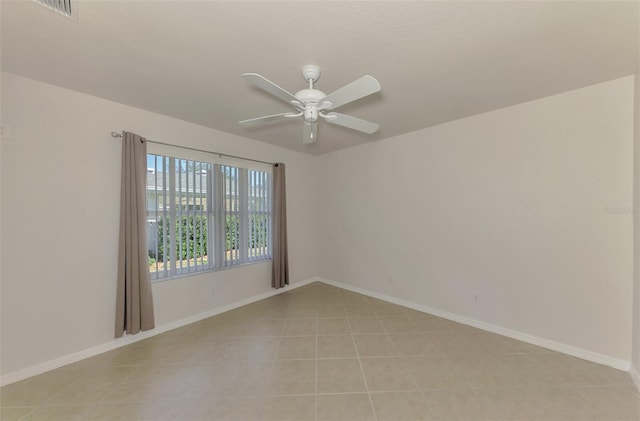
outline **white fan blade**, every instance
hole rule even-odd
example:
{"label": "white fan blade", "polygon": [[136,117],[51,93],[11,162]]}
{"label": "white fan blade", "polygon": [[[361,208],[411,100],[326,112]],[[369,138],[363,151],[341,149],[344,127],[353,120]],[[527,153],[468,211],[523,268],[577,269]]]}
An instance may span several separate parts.
{"label": "white fan blade", "polygon": [[315,142],[317,137],[317,122],[311,123],[305,121],[304,123],[303,136],[303,143],[308,144]]}
{"label": "white fan blade", "polygon": [[325,118],[327,122],[338,125],[366,133],[371,134],[375,132],[379,129],[379,125],[368,121],[339,113],[332,112],[325,115]]}
{"label": "white fan blade", "polygon": [[278,114],[266,116],[250,119],[239,121],[239,124],[246,126],[252,126],[256,125],[270,122],[284,118],[293,115],[290,113],[282,113]]}
{"label": "white fan blade", "polygon": [[356,100],[380,91],[381,89],[381,85],[376,79],[369,75],[366,75],[337,90],[330,94],[321,101],[329,101],[332,105],[327,109],[331,110]]}
{"label": "white fan blade", "polygon": [[244,79],[253,85],[277,97],[290,104],[294,102],[299,103],[295,96],[290,93],[284,89],[260,75],[255,73],[246,73],[242,75]]}

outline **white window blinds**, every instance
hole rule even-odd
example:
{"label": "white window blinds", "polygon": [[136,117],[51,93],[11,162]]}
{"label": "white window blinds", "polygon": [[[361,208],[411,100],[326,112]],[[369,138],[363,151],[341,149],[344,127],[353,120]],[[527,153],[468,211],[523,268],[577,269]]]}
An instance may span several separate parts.
{"label": "white window blinds", "polygon": [[215,270],[270,259],[271,229],[271,172],[212,162],[201,158],[192,159],[149,153],[147,179],[147,207],[149,268],[152,280],[163,279],[211,270]]}

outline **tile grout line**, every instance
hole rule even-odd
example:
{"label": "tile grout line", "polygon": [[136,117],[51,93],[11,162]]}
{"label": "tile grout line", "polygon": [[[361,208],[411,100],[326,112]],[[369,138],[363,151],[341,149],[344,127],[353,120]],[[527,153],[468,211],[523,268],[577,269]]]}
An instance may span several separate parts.
{"label": "tile grout line", "polygon": [[[18,419],[20,420],[24,419],[36,411],[41,405],[39,405],[32,408],[32,409],[21,417]],[[2,412],[0,408],[0,416]]]}
{"label": "tile grout line", "polygon": [[[576,386],[570,385],[568,388],[574,392],[579,398],[585,401],[590,402],[587,397],[582,394],[579,390],[580,386]],[[615,414],[611,414],[611,412],[606,408],[602,406],[596,402],[592,402],[596,407],[605,413],[612,416],[613,419],[614,415]]]}
{"label": "tile grout line", "polygon": [[[431,415],[435,416],[435,412],[432,410],[431,406],[427,401],[425,397],[424,392],[419,386],[412,371],[410,370],[403,364],[404,367],[408,373],[413,382],[420,397],[427,407],[428,410]],[[400,357],[397,346],[392,340],[388,331],[384,324],[377,314],[374,312],[375,315],[382,327],[386,334],[387,338],[391,344],[397,356]],[[424,335],[421,329],[414,325],[422,336]],[[409,322],[413,324],[408,316],[405,313],[404,316]],[[434,347],[436,350],[437,355],[439,355],[437,348]],[[404,359],[411,357],[408,356]]]}
{"label": "tile grout line", "polygon": [[[356,352],[356,356],[360,367],[365,387],[366,392],[368,397],[371,409],[374,416],[374,420],[376,421],[378,420],[371,394],[366,377],[360,356],[360,352],[359,352],[351,326],[347,318],[347,322],[350,328],[352,341]],[[345,315],[346,313],[346,307],[345,309]],[[367,302],[368,306],[370,304]],[[344,307],[344,302],[343,305]]]}
{"label": "tile grout line", "polygon": [[[271,371],[269,375],[269,380],[267,383],[267,388],[271,388],[274,377],[276,365],[278,361],[278,355],[283,337],[286,329],[287,321],[285,318],[282,327],[280,330],[280,334],[278,339],[278,343],[276,347],[275,352],[271,366]],[[261,415],[264,410],[267,399],[271,396],[268,389],[260,398],[261,402],[258,406],[258,415]],[[252,361],[251,359],[247,361]]]}

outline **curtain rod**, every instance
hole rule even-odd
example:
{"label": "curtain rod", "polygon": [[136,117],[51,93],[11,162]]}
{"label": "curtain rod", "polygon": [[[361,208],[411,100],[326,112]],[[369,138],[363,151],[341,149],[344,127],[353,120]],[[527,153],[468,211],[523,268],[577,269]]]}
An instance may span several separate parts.
{"label": "curtain rod", "polygon": [[[180,148],[194,151],[213,154],[222,157],[222,156],[232,158],[249,161],[271,165],[279,166],[277,162],[275,163],[259,160],[238,156],[222,153],[210,151],[194,148],[182,146],[179,146],[161,142],[153,141],[145,139],[148,143],[152,143],[167,146]],[[111,131],[111,136],[115,138],[121,138],[124,136],[120,133],[115,131]]]}

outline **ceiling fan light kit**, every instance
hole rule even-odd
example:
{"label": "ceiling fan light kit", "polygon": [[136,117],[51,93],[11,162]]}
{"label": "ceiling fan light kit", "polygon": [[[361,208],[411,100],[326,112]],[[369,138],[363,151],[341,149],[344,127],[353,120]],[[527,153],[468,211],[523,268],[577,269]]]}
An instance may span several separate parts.
{"label": "ceiling fan light kit", "polygon": [[324,111],[331,111],[339,107],[380,91],[382,86],[376,79],[369,75],[364,76],[328,95],[313,86],[320,76],[320,70],[318,66],[312,65],[305,65],[302,69],[302,76],[308,83],[308,87],[299,91],[294,95],[260,75],[255,73],[246,73],[241,76],[251,84],[275,96],[288,103],[295,108],[295,112],[277,114],[239,121],[243,126],[252,126],[264,123],[280,120],[284,118],[304,117],[303,130],[303,143],[314,143],[317,138],[317,126],[318,118],[322,117],[327,122],[370,134],[376,132],[379,128],[378,124],[343,114]]}

